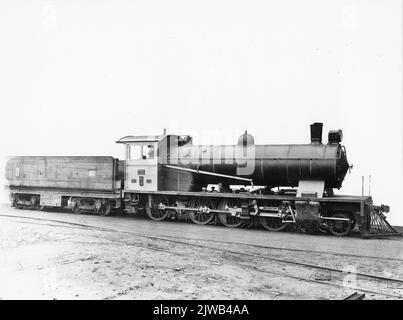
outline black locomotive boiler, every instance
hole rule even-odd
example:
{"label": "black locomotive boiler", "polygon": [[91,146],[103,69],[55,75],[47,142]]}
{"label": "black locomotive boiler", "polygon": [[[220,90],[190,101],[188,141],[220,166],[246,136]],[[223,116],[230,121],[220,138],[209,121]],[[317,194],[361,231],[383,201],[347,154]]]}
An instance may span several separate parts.
{"label": "black locomotive boiler", "polygon": [[340,189],[349,167],[345,148],[342,144],[342,130],[329,131],[327,144],[322,143],[322,123],[313,123],[311,127],[311,142],[306,144],[272,145],[256,145],[252,136],[246,132],[239,139],[237,145],[194,145],[190,136],[167,135],[149,136],[127,136],[117,141],[125,147],[125,160],[119,160],[112,157],[15,157],[8,160],[6,172],[12,205],[21,208],[25,207],[41,209],[48,206],[58,206],[70,208],[75,212],[92,211],[104,215],[110,214],[113,209],[121,209],[127,213],[145,213],[150,219],[159,221],[169,218],[191,219],[196,224],[218,223],[231,227],[262,225],[266,230],[277,231],[296,226],[299,230],[329,232],[338,236],[348,235],[356,226],[364,237],[397,234],[385,219],[384,213],[389,210],[387,206],[374,206],[370,196],[343,196],[334,194],[333,189]]}
{"label": "black locomotive boiler", "polygon": [[[172,168],[185,171],[179,168],[189,168],[198,172],[188,170],[192,177],[190,184],[179,181],[180,189],[187,191],[193,190],[198,191],[204,186],[210,183],[233,183],[237,181],[244,181],[268,188],[279,187],[297,187],[302,180],[323,181],[325,189],[340,188],[349,167],[345,149],[340,143],[342,139],[342,130],[329,132],[329,139],[327,144],[322,144],[322,123],[316,123],[311,126],[311,143],[298,145],[255,145],[253,137],[247,133],[241,135],[237,145],[192,145],[190,137],[169,136],[162,139],[157,146],[160,150],[158,164],[165,164],[164,168]],[[165,178],[166,183],[161,184],[159,189],[178,190],[175,180]],[[130,138],[126,137],[118,142],[128,142]]]}

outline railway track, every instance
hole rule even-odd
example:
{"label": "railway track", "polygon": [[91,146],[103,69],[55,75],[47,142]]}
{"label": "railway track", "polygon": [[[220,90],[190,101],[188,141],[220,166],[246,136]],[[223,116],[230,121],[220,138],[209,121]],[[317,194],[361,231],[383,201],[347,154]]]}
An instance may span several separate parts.
{"label": "railway track", "polygon": [[[333,252],[313,250],[302,249],[292,248],[287,248],[270,246],[253,244],[247,244],[239,242],[233,241],[228,241],[209,239],[198,238],[175,236],[169,236],[167,235],[163,237],[170,238],[188,240],[209,242],[212,243],[222,244],[239,245],[252,247],[257,248],[275,250],[290,252],[296,252],[320,254],[324,254],[336,256],[356,258],[381,259],[379,257],[367,255],[361,255],[349,254]],[[403,262],[403,259],[398,258],[386,257],[382,257],[383,260],[386,260]]]}
{"label": "railway track", "polygon": [[[193,241],[216,243],[227,245],[242,245],[248,247],[262,248],[281,251],[285,251],[336,255],[345,256],[356,258],[367,258],[380,259],[377,257],[372,257],[347,254],[330,253],[321,251],[314,251],[299,249],[282,248],[270,246],[245,244],[235,242],[206,239],[199,239],[188,237],[158,236],[148,235],[91,225],[87,224],[64,221],[64,220],[1,214],[0,217],[27,220],[34,224],[44,224],[51,221],[51,224],[45,224],[54,227],[62,227],[77,228],[89,230],[123,234],[136,237],[164,242],[168,244],[173,243],[184,246],[189,246],[236,256],[239,265],[243,266],[245,269],[250,268],[258,272],[294,279],[300,281],[342,288],[346,289],[343,285],[333,282],[339,279],[347,273],[344,270],[313,264],[254,253],[235,250],[221,246],[220,247],[196,243]],[[337,275],[332,282],[328,281],[322,281],[281,272],[260,268],[250,264],[250,258],[269,261],[285,265],[291,265],[306,269],[326,271]],[[179,255],[182,253],[153,246],[145,245],[141,242],[127,241],[120,239],[107,239],[101,238],[117,244],[131,245],[149,250],[153,250],[175,255]],[[366,273],[353,273],[358,277],[367,279],[367,281],[372,281],[390,284],[402,284],[403,280]],[[349,289],[395,298],[401,299],[403,295],[371,290],[367,288],[357,287],[352,287]],[[401,259],[395,258],[391,258],[391,260],[401,261]]]}
{"label": "railway track", "polygon": [[[239,245],[257,248],[274,250],[290,252],[298,252],[320,254],[324,254],[328,255],[345,257],[358,258],[379,259],[386,260],[403,262],[403,259],[399,258],[389,257],[380,257],[368,255],[359,255],[347,253],[331,252],[327,251],[313,250],[292,248],[288,248],[272,246],[253,244],[248,243],[248,244],[243,243],[234,241],[229,241],[200,238],[177,236],[164,235],[167,241],[171,238],[176,239],[207,242],[220,244]],[[40,218],[27,216],[18,216],[12,215],[0,214],[0,217],[20,218],[24,219],[33,220],[55,222],[61,224],[70,225],[77,228],[86,229],[92,229],[102,231],[129,233],[129,234],[146,237],[153,237],[143,234],[139,234],[131,232],[95,226],[86,224],[70,222],[62,220],[44,218]],[[49,225],[52,226],[57,226],[55,225]]]}

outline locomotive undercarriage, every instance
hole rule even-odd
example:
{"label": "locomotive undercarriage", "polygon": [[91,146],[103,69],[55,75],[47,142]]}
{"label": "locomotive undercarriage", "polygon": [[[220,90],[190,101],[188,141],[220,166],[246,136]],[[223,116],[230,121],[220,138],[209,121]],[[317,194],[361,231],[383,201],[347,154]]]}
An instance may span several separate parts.
{"label": "locomotive undercarriage", "polygon": [[111,214],[112,209],[120,206],[120,202],[111,199],[91,197],[61,196],[55,196],[60,198],[60,204],[54,205],[45,205],[42,203],[40,194],[21,193],[10,193],[10,201],[12,206],[18,209],[24,209],[43,210],[48,207],[63,207],[69,209],[78,214],[86,212],[92,212],[103,216]]}
{"label": "locomotive undercarriage", "polygon": [[125,194],[125,211],[134,213],[143,212],[152,220],[159,221],[166,219],[181,219],[188,220],[201,225],[218,223],[230,228],[260,226],[270,231],[281,231],[292,227],[305,232],[328,232],[337,236],[346,236],[356,227],[357,219],[353,211],[354,208],[338,210],[330,206],[313,201],[277,200],[251,199],[244,195],[237,197],[226,198],[224,194],[220,197],[198,196],[172,196],[161,194]]}
{"label": "locomotive undercarriage", "polygon": [[75,213],[90,212],[94,212],[100,215],[105,216],[110,214],[112,209],[112,204],[110,200],[106,199],[100,199],[77,197],[70,197],[67,203],[67,207],[73,209],[71,210]]}
{"label": "locomotive undercarriage", "polygon": [[92,212],[101,215],[110,215],[113,209],[122,209],[127,213],[143,213],[151,219],[157,221],[168,219],[189,220],[199,225],[220,224],[231,228],[244,227],[242,228],[261,227],[270,231],[294,230],[312,233],[330,233],[337,236],[346,236],[356,227],[363,237],[379,237],[395,235],[400,235],[386,220],[384,213],[389,211],[388,206],[373,206],[371,197],[331,196],[320,198],[303,198],[285,194],[281,192],[275,195],[265,195],[246,192],[237,193],[215,192],[172,192],[168,191],[125,193],[122,199],[119,195],[95,194],[76,194],[57,192],[58,193],[39,194],[35,191],[10,193],[11,205],[19,209],[26,209],[42,210],[46,207],[61,207],[69,209],[76,213]]}

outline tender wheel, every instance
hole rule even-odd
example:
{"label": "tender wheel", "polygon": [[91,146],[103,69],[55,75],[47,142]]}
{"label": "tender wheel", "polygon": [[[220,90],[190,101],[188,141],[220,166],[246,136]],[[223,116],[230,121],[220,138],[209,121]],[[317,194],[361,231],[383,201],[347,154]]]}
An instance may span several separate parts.
{"label": "tender wheel", "polygon": [[260,222],[265,229],[276,232],[283,230],[287,227],[287,224],[282,222],[282,218],[262,217],[260,217]]}
{"label": "tender wheel", "polygon": [[[223,213],[219,213],[218,216],[219,221],[225,226],[228,227],[235,228],[241,226],[243,222],[239,217],[232,216],[229,212],[228,214]],[[219,210],[228,210],[228,208],[233,208],[231,209],[239,208],[240,206],[239,202],[235,199],[223,199],[220,203],[218,207]]]}
{"label": "tender wheel", "polygon": [[160,204],[168,206],[169,205],[168,198],[165,196],[152,196],[152,200],[151,207],[147,205],[146,208],[146,213],[149,218],[155,221],[159,221],[163,220],[168,217],[169,213],[169,210],[165,209],[159,209]]}
{"label": "tender wheel", "polygon": [[104,204],[103,203],[99,211],[98,212],[99,215],[102,216],[106,216],[110,215],[111,211],[111,206],[112,208],[110,201],[106,200]]}
{"label": "tender wheel", "polygon": [[76,214],[81,214],[82,212],[80,208],[81,203],[79,202],[81,201],[76,201],[73,207],[72,208],[72,212]]}
{"label": "tender wheel", "polygon": [[331,221],[329,224],[329,229],[330,233],[336,236],[345,236],[349,234],[353,228],[354,224],[354,222],[351,218],[351,216],[347,213],[336,213],[331,217],[340,218],[346,218],[350,220],[348,221]]}
{"label": "tender wheel", "polygon": [[43,210],[45,206],[41,205],[40,204],[39,200],[38,200],[34,203],[33,208],[35,210],[41,211]]}
{"label": "tender wheel", "polygon": [[81,214],[82,212],[79,207],[80,206],[76,205],[72,208],[72,212],[76,214]]}
{"label": "tender wheel", "polygon": [[208,212],[208,209],[215,209],[215,203],[210,199],[192,199],[189,204],[189,207],[198,209],[198,211],[188,211],[188,214],[190,218],[193,222],[197,224],[204,225],[209,223],[213,220],[215,216],[213,212]]}

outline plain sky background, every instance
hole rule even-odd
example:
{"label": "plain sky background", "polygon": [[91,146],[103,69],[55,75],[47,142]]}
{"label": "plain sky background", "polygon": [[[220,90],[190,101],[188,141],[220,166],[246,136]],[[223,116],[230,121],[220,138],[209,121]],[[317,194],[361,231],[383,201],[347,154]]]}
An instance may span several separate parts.
{"label": "plain sky background", "polygon": [[[169,133],[190,134],[194,136],[194,143],[233,144],[245,129],[253,135],[257,144],[309,142],[309,124],[316,121],[324,122],[324,141],[330,129],[342,129],[349,160],[354,166],[339,193],[361,195],[361,176],[371,174],[373,202],[391,204],[389,219],[393,224],[403,225],[402,110],[402,1],[284,0],[230,0],[130,1],[107,0],[102,1],[86,0],[67,1],[3,0],[0,4],[0,164],[3,169],[5,156],[15,155],[110,155],[123,158],[122,146],[113,143],[124,135],[160,134],[165,127]],[[0,182],[4,185],[4,173]],[[4,192],[3,201],[8,200]]]}

